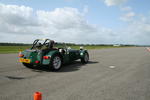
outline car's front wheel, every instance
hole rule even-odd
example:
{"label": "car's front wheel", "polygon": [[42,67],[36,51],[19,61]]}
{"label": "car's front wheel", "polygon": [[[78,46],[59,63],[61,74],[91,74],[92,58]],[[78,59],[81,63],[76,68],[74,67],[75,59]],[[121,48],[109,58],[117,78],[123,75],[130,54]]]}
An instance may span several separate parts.
{"label": "car's front wheel", "polygon": [[62,60],[60,56],[58,55],[56,55],[52,57],[50,65],[50,69],[53,71],[57,71],[61,68],[62,64]]}
{"label": "car's front wheel", "polygon": [[86,63],[88,63],[89,59],[89,54],[87,53],[85,53],[83,58],[81,58],[81,62],[85,64]]}

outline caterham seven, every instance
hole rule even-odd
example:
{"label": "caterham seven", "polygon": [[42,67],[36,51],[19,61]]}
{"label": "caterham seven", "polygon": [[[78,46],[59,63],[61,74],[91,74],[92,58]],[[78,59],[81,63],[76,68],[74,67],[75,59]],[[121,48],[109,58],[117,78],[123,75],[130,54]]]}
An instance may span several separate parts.
{"label": "caterham seven", "polygon": [[19,53],[19,61],[25,66],[29,68],[31,68],[36,66],[47,65],[52,71],[56,71],[60,69],[63,64],[67,63],[71,63],[72,61],[80,59],[81,61],[81,63],[87,63],[89,59],[89,56],[88,51],[82,48],[81,48],[78,50],[73,49],[69,48],[64,44],[64,45],[59,47],[53,40],[47,39],[36,39],[33,43],[32,47],[29,49],[27,49]]}

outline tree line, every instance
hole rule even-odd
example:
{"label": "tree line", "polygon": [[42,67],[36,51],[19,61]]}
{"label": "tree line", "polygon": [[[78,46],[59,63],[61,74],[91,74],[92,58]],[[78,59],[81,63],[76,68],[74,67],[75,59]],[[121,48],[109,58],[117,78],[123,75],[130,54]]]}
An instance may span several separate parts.
{"label": "tree line", "polygon": [[[114,46],[114,44],[82,44],[68,43],[63,43],[57,42],[58,45],[66,44],[68,46]],[[19,43],[0,43],[0,46],[30,46],[33,44]],[[138,45],[134,45],[122,44],[118,44],[121,46],[136,46]]]}
{"label": "tree line", "polygon": [[0,46],[29,46],[33,44],[31,44],[19,43],[0,43]]}

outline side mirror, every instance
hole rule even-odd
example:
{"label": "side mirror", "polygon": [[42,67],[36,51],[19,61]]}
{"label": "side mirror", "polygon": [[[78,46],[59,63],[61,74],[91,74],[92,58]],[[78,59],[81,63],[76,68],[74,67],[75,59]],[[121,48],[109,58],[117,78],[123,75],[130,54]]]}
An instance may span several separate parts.
{"label": "side mirror", "polygon": [[59,52],[64,54],[66,51],[63,49],[59,49]]}

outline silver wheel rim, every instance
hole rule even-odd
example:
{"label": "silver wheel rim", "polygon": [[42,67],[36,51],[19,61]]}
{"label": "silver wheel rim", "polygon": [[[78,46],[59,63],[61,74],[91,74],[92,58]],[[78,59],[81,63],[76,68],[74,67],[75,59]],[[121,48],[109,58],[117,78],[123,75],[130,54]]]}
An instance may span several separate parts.
{"label": "silver wheel rim", "polygon": [[61,66],[61,61],[60,57],[56,56],[57,57],[54,57],[53,61],[53,65],[55,69],[59,69]]}
{"label": "silver wheel rim", "polygon": [[88,62],[89,58],[87,54],[85,54],[84,58],[85,62]]}

